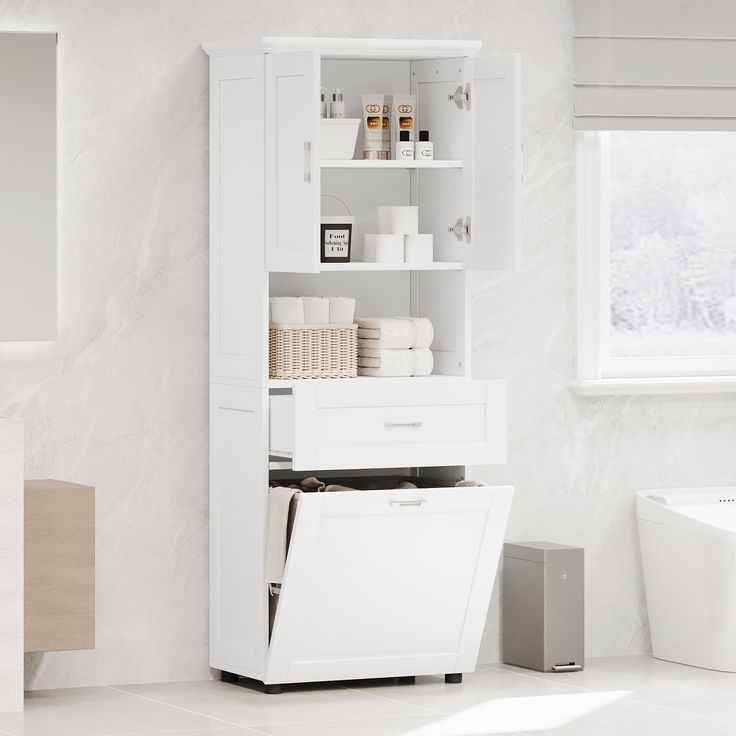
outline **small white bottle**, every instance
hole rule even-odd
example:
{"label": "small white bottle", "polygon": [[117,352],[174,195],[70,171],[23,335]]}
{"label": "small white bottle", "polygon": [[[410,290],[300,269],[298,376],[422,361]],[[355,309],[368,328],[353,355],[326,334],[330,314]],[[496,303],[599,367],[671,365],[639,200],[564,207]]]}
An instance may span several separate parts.
{"label": "small white bottle", "polygon": [[395,156],[397,160],[414,160],[414,143],[410,139],[410,131],[405,130],[400,132],[400,140],[395,145]]}
{"label": "small white bottle", "polygon": [[333,100],[330,106],[330,118],[345,118],[345,105],[343,99],[343,87],[337,87],[333,96]]}
{"label": "small white bottle", "polygon": [[326,88],[321,86],[321,118],[328,118],[328,108],[326,100]]}
{"label": "small white bottle", "polygon": [[422,160],[427,161],[433,159],[433,144],[429,139],[429,131],[423,130],[419,130],[419,139],[415,145],[415,156],[417,160]]}

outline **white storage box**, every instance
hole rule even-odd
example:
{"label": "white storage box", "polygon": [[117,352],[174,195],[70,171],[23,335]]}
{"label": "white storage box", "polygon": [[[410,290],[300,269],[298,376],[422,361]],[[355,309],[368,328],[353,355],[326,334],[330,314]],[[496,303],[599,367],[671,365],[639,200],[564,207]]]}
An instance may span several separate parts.
{"label": "white storage box", "polygon": [[349,118],[321,119],[321,159],[332,160],[336,159],[343,160],[353,159],[358,131],[362,120]]}

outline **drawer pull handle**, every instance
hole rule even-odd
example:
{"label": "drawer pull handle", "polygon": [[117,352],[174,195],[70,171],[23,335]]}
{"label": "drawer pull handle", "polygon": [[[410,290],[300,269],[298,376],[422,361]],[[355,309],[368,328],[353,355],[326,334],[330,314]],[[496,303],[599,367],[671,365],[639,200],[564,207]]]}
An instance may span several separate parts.
{"label": "drawer pull handle", "polygon": [[404,428],[420,428],[423,426],[423,422],[415,421],[413,422],[386,422],[384,425],[385,429]]}
{"label": "drawer pull handle", "polygon": [[398,501],[391,501],[391,507],[421,507],[426,503],[426,499],[414,499],[416,500]]}

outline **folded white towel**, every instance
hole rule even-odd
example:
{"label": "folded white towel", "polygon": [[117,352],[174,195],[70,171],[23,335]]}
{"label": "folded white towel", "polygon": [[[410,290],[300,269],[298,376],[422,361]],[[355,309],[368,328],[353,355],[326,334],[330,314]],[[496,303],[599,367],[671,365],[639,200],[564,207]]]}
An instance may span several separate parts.
{"label": "folded white towel", "polygon": [[290,503],[295,494],[302,492],[297,488],[276,487],[269,489],[267,519],[267,538],[265,568],[265,583],[282,583],[285,567],[287,552],[287,534]]}
{"label": "folded white towel", "polygon": [[358,326],[358,349],[365,348],[397,349],[414,348],[429,348],[433,340],[433,324],[428,318],[358,318],[357,322]]}
{"label": "folded white towel", "polygon": [[354,320],[355,306],[356,302],[355,299],[347,297],[329,297],[329,323],[334,324],[352,324]]}
{"label": "folded white towel", "polygon": [[433,367],[433,353],[428,349],[423,348],[419,349],[358,349],[358,374],[366,376],[387,377],[420,376],[431,375]]}
{"label": "folded white towel", "polygon": [[304,311],[304,320],[305,324],[325,324],[329,323],[329,310],[330,302],[328,298],[322,297],[303,297]]}
{"label": "folded white towel", "polygon": [[304,309],[304,305],[302,297],[270,297],[270,320],[272,324],[304,324],[305,320]]}

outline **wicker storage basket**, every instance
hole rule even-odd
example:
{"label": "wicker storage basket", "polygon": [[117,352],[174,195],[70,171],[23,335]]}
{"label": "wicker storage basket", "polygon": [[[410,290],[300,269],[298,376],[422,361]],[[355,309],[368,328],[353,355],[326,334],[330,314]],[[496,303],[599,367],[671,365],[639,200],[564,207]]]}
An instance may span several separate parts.
{"label": "wicker storage basket", "polygon": [[357,377],[357,324],[279,325],[270,324],[269,329],[269,377],[280,379],[346,378]]}

